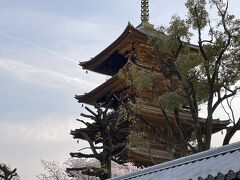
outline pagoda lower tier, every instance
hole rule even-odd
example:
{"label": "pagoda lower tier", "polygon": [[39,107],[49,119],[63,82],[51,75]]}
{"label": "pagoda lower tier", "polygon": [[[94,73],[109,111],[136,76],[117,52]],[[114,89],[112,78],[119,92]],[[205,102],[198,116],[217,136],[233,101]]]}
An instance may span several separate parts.
{"label": "pagoda lower tier", "polygon": [[[119,159],[123,162],[133,162],[137,166],[148,166],[168,161],[178,157],[185,156],[186,154],[193,153],[186,149],[186,147],[182,140],[180,135],[175,126],[174,119],[174,115],[168,111],[168,115],[172,131],[171,144],[167,146],[167,142],[169,142],[169,138],[167,136],[167,130],[163,116],[161,110],[155,107],[145,106],[141,106],[137,111],[135,121],[131,126],[127,123],[125,129],[129,129],[129,131],[118,133],[113,134],[112,140],[113,147],[118,145],[118,148],[115,148],[112,153],[112,156]],[[85,133],[96,145],[102,143],[102,139],[99,133],[99,128],[93,125],[86,128],[82,128],[71,131],[71,133],[75,139],[79,139],[86,140],[84,136],[79,132]],[[185,132],[189,138],[194,131],[193,123],[189,113],[185,111],[179,113],[182,120],[181,126],[184,127]],[[229,123],[229,121],[225,121],[213,120],[213,133],[217,132],[225,128]],[[200,118],[199,117],[199,121],[203,128],[207,119]]]}
{"label": "pagoda lower tier", "polygon": [[[169,127],[166,126],[166,121],[159,105],[145,93],[136,93],[135,100],[136,106],[132,115],[136,117],[133,124],[125,128],[132,128],[126,142],[125,134],[115,134],[113,145],[121,142],[125,142],[124,146],[115,152],[116,153],[122,152],[117,156],[122,160],[127,162],[129,161],[134,162],[135,165],[140,166],[147,166],[171,160],[177,157],[185,156],[189,152],[181,138],[180,134],[175,123],[174,114],[170,111],[166,111],[169,122]],[[131,92],[129,87],[127,87],[123,80],[116,75],[88,93],[80,96],[78,94],[75,98],[81,103],[85,103],[90,105],[99,104],[105,106],[108,101],[113,98],[113,94],[119,97],[123,97],[126,99]],[[180,125],[183,129],[186,137],[190,138],[195,129],[191,114],[186,110],[179,110]],[[213,134],[226,128],[230,121],[213,120]],[[83,128],[79,131],[84,131],[95,142],[96,130],[89,128]],[[75,130],[70,133],[76,138],[85,139]],[[199,118],[200,125],[204,128],[206,121],[204,118]],[[118,103],[114,102],[112,108],[118,111]],[[171,136],[168,136],[168,128],[171,128]]]}

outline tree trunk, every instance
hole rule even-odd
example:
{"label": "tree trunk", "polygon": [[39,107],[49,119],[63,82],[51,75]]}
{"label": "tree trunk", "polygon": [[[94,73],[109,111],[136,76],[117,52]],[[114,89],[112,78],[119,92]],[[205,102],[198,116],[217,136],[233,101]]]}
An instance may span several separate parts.
{"label": "tree trunk", "polygon": [[213,111],[212,107],[213,101],[213,91],[209,93],[208,101],[208,105],[207,109],[208,113],[206,125],[205,130],[205,150],[206,150],[210,149],[211,143],[212,130],[213,124],[212,126],[213,122]]}
{"label": "tree trunk", "polygon": [[100,179],[103,180],[111,178],[111,167],[112,151],[112,136],[110,131],[110,127],[108,125],[105,130],[105,136],[102,137],[106,140],[104,141],[103,142],[103,151],[101,164],[101,168],[102,168],[104,172],[103,172],[104,174],[102,178]]}
{"label": "tree trunk", "polygon": [[229,129],[227,129],[227,132],[224,139],[223,144],[224,145],[230,144],[229,143],[230,141],[233,136],[236,132],[236,131],[240,130],[240,117],[239,119],[235,125]]}

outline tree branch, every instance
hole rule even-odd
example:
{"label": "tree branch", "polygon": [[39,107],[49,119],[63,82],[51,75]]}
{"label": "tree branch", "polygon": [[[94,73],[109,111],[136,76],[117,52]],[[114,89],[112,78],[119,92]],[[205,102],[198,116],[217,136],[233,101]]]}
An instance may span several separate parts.
{"label": "tree branch", "polygon": [[218,5],[219,4],[215,3],[216,7],[217,7],[218,11],[221,15],[221,20],[224,30],[228,37],[226,44],[224,46],[219,54],[219,55],[216,61],[215,60],[215,65],[214,72],[212,78],[214,82],[216,78],[219,71],[219,66],[220,68],[222,58],[224,54],[227,50],[230,45],[232,37],[232,36],[228,28],[227,29],[226,20],[226,16],[228,8],[228,3],[227,1],[226,7],[223,13],[222,11]]}
{"label": "tree branch", "polygon": [[[91,147],[84,147],[86,148],[82,148],[78,151],[82,151],[87,149],[91,149]],[[103,149],[103,146],[96,147],[95,145],[95,149]]]}
{"label": "tree branch", "polygon": [[72,157],[83,158],[96,158],[95,154],[86,154],[78,152],[76,153],[70,153],[71,158]]}
{"label": "tree branch", "polygon": [[80,115],[84,117],[89,118],[95,121],[96,123],[96,117],[91,115],[87,115],[82,113]]}
{"label": "tree branch", "polygon": [[180,45],[179,45],[175,54],[174,53],[174,58],[176,61],[180,53],[183,46],[183,42],[182,42],[180,37],[177,38],[177,39]]}
{"label": "tree branch", "polygon": [[174,117],[175,121],[175,124],[179,132],[183,142],[195,153],[197,152],[195,148],[188,142],[186,141],[186,137],[185,137],[183,129],[180,125],[179,113],[177,108],[174,108],[174,112],[175,118]]}
{"label": "tree branch", "polygon": [[237,123],[232,127],[231,126],[228,130],[227,128],[227,132],[223,142],[223,145],[229,144],[230,141],[233,136],[236,132],[236,131],[240,130],[240,118],[239,118]]}
{"label": "tree branch", "polygon": [[234,97],[234,95],[229,103],[229,99],[226,99],[229,110],[230,109],[233,123],[235,126],[236,120],[235,122],[235,117],[232,107],[232,101]]}
{"label": "tree branch", "polygon": [[91,124],[87,122],[84,122],[86,121],[79,119],[75,119],[78,121],[82,123],[88,127],[92,125]]}
{"label": "tree branch", "polygon": [[223,101],[228,98],[232,97],[232,96],[236,95],[238,89],[234,89],[236,90],[233,90],[231,94],[226,94],[222,97],[218,98],[218,99],[212,107],[212,108],[213,113],[216,109],[221,103]]}
{"label": "tree branch", "polygon": [[93,143],[93,142],[87,134],[83,132],[79,132],[82,137],[87,140],[90,146],[92,151],[97,159],[99,160],[100,158],[100,156],[97,152]]}
{"label": "tree branch", "polygon": [[122,160],[115,158],[111,157],[113,158],[111,160],[119,164],[124,165],[124,163],[131,162],[131,160],[125,160],[127,161],[123,160]]}
{"label": "tree branch", "polygon": [[221,101],[221,105],[224,111],[227,115],[229,119],[230,120],[233,122],[231,123],[235,123],[230,119],[232,119],[230,116],[230,115],[227,111],[223,104],[222,103]]}
{"label": "tree branch", "polygon": [[86,106],[85,105],[85,109],[89,112],[96,117],[97,117],[97,114],[91,110],[91,109]]}
{"label": "tree branch", "polygon": [[165,110],[160,103],[160,108],[162,112],[164,117],[165,123],[167,130],[167,140],[168,138],[167,143],[168,145],[172,152],[172,137],[173,137],[172,133],[172,129],[171,129],[169,120],[167,114]]}
{"label": "tree branch", "polygon": [[[204,50],[202,42],[202,35],[200,25],[200,18],[198,14],[199,14],[197,9],[197,5],[195,5],[194,10],[196,15],[197,23],[198,38],[198,42],[200,50],[201,53],[205,61],[208,62],[208,59]],[[207,71],[207,74],[209,74],[209,69],[205,67]],[[210,75],[208,78],[210,79]]]}

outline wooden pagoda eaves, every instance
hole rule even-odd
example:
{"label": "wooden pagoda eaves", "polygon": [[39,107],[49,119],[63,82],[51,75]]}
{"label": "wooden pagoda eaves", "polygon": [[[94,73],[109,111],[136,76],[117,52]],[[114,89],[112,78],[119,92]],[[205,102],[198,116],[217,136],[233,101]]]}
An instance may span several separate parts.
{"label": "wooden pagoda eaves", "polygon": [[[106,102],[111,98],[112,98],[111,94],[118,94],[118,92],[122,92],[127,87],[124,84],[123,80],[122,80],[116,77],[118,76],[113,76],[113,77],[88,93],[84,95],[76,95],[75,97],[78,101],[80,103],[84,103],[88,104],[93,105],[97,102],[98,103],[102,103],[104,107],[104,102]],[[151,119],[152,122],[163,122],[164,120],[163,114],[159,107],[155,107],[155,105],[141,105],[143,106],[139,106],[139,115],[146,119]],[[223,129],[229,124],[229,120],[224,120],[214,119],[213,122],[213,133],[215,133],[222,130]],[[180,117],[185,120],[186,125],[187,124],[190,130],[192,126],[193,128],[193,123],[191,114],[187,111],[181,110],[180,113]],[[203,125],[203,127],[206,122],[206,118],[199,118],[199,123]],[[167,112],[169,118],[174,118],[174,114],[171,112]]]}
{"label": "wooden pagoda eaves", "polygon": [[147,43],[148,39],[148,36],[144,33],[135,28],[129,23],[128,24],[123,33],[111,44],[105,49],[96,56],[90,60],[84,62],[80,62],[80,66],[84,69],[90,70],[96,72],[103,74],[112,76],[117,73],[119,69],[120,69],[126,64],[127,60],[125,56],[126,51],[129,46],[130,45],[134,42],[135,43]]}
{"label": "wooden pagoda eaves", "polygon": [[[153,28],[153,25],[149,24],[148,22],[144,22],[135,28],[133,25],[129,23],[123,32],[117,39],[101,52],[93,58],[87,61],[81,62],[78,64],[84,69],[103,74],[112,76],[116,74],[127,62],[128,60],[126,57],[127,50],[129,50],[129,46],[131,46],[134,44],[148,44],[149,35],[153,36],[157,35],[158,31]],[[198,51],[199,47],[195,45],[189,44],[189,48],[190,47],[192,51]],[[150,25],[152,30],[149,30],[149,27],[145,27]]]}
{"label": "wooden pagoda eaves", "polygon": [[75,97],[78,101],[80,103],[84,103],[88,104],[93,105],[97,102],[99,103],[103,102],[107,102],[107,98],[109,98],[105,95],[110,95],[115,93],[121,90],[124,86],[124,82],[123,80],[118,78],[117,75],[115,75],[104,83],[94,89],[88,93],[87,93],[83,95],[76,95]]}

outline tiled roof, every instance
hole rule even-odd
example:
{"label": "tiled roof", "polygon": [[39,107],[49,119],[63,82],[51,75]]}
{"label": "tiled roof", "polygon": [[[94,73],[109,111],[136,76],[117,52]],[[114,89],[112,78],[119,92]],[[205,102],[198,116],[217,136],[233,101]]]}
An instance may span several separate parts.
{"label": "tiled roof", "polygon": [[129,174],[119,177],[112,178],[112,180],[173,180],[215,180],[213,179],[222,180],[227,180],[240,179],[240,142],[235,143],[218,148],[216,148],[206,151],[185,157],[157,165]]}

